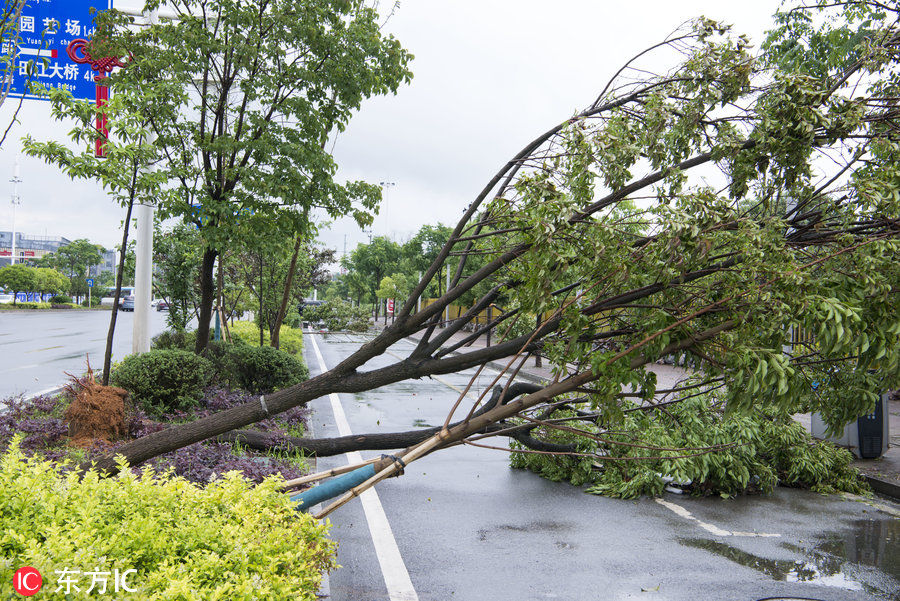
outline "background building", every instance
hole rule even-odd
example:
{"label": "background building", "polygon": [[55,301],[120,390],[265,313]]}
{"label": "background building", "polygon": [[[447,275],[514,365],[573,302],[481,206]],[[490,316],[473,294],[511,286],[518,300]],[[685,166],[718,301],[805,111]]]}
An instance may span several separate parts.
{"label": "background building", "polygon": [[[47,254],[55,252],[61,247],[71,243],[71,240],[58,236],[37,236],[16,232],[16,241],[15,245],[17,258],[16,263],[36,260]],[[10,265],[12,253],[12,231],[0,231],[0,266]]]}

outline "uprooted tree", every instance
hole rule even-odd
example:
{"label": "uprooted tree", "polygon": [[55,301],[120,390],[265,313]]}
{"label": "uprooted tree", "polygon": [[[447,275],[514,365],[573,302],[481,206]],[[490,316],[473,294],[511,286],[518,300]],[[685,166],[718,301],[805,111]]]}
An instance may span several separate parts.
{"label": "uprooted tree", "polygon": [[[509,368],[477,405],[453,406],[444,425],[431,432],[294,442],[317,453],[334,454],[354,449],[399,448],[406,463],[446,446],[502,434],[541,452],[567,451],[530,435],[536,424],[608,440],[626,414],[659,409],[655,376],[643,366],[669,354],[690,357],[695,380],[669,393],[672,403],[711,393],[728,412],[819,412],[834,426],[870,410],[881,391],[897,386],[900,355],[900,265],[900,173],[896,102],[900,12],[874,3],[856,3],[784,12],[759,57],[752,56],[747,41],[714,22],[699,19],[624,67],[588,108],[538,136],[502,167],[469,206],[448,241],[397,314],[394,323],[328,372],[253,402],[138,439],[117,449],[132,464],[219,435],[259,437],[253,430],[225,434],[329,393],[362,392],[397,382],[503,362]],[[537,352],[551,361],[557,376],[544,386],[515,383],[516,371]],[[416,312],[416,299],[445,265],[451,268],[451,285],[437,301]],[[410,355],[383,367],[365,367],[397,342],[414,334],[419,341]],[[671,72],[650,78],[640,61],[656,56],[681,60]],[[462,317],[443,323],[444,308],[473,291],[482,291]],[[496,345],[475,349],[449,339],[465,329],[470,339],[492,330]],[[492,302],[503,307],[487,325],[474,326],[475,317]],[[399,464],[386,463],[368,485],[398,472]],[[568,419],[546,419],[562,405],[571,409]],[[811,19],[820,10],[838,19]],[[116,470],[111,456],[99,467]],[[655,448],[649,454],[679,451]]]}

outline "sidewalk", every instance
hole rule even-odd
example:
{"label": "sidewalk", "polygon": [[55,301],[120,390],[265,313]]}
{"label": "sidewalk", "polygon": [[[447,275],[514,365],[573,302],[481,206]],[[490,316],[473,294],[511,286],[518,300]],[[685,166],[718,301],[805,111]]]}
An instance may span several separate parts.
{"label": "sidewalk", "polygon": [[[883,456],[877,459],[856,459],[853,464],[866,478],[875,492],[900,502],[900,399],[895,396],[894,400],[889,401],[889,421],[890,435],[889,448]],[[685,370],[676,366],[655,363],[647,365],[647,369],[656,373],[659,389],[670,388],[686,374]],[[546,362],[540,367],[536,366],[533,358],[528,360],[518,373],[517,378],[537,383],[547,382],[553,379],[553,375]],[[464,348],[470,350],[484,348],[486,341],[485,337],[481,336]],[[444,346],[452,346],[466,337],[468,332],[454,334]],[[810,419],[808,415],[797,416],[798,421],[810,431]],[[490,362],[489,366],[500,371],[506,369],[506,362]],[[409,337],[412,341],[417,342],[419,338]]]}

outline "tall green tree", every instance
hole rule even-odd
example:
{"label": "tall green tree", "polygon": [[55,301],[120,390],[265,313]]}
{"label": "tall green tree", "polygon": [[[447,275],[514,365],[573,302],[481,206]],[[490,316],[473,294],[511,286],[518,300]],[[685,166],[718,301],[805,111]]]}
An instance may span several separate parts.
{"label": "tall green tree", "polygon": [[[134,252],[121,252],[134,247],[129,240],[132,215],[135,204],[159,202],[173,190],[161,188],[167,177],[154,168],[159,159],[157,147],[149,142],[150,126],[149,110],[140,90],[119,90],[102,108],[93,103],[76,100],[66,89],[54,88],[46,92],[50,101],[53,118],[58,121],[75,122],[75,126],[68,130],[69,142],[39,141],[27,135],[23,144],[25,152],[55,166],[72,179],[90,179],[98,182],[123,211],[123,225],[115,283],[114,306],[118,308],[123,284],[134,284]],[[104,45],[104,41],[114,39],[110,31],[125,23],[124,17],[113,12],[100,12],[96,19],[98,33],[95,37],[97,48],[90,48],[94,56],[125,56],[128,52],[122,47]],[[118,311],[113,310],[110,315],[102,379],[103,384],[108,384]],[[109,131],[103,133],[95,125],[99,110],[103,113]],[[96,155],[95,149],[99,141],[104,149],[102,158]]]}
{"label": "tall green tree", "polygon": [[[338,183],[333,179],[337,167],[325,147],[329,134],[342,129],[367,97],[395,92],[410,76],[407,66],[410,56],[395,39],[382,33],[376,12],[361,0],[317,0],[299,3],[289,0],[177,0],[165,3],[178,17],[138,31],[121,24],[110,36],[113,45],[127,45],[134,57],[128,68],[115,73],[109,80],[111,91],[133,91],[140,101],[133,111],[149,111],[158,146],[166,159],[160,169],[177,189],[178,199],[159,203],[161,217],[178,216],[198,226],[205,244],[199,269],[200,293],[198,351],[206,344],[215,293],[214,266],[218,254],[248,234],[240,215],[254,214],[256,223],[287,218],[295,221],[295,233],[307,229],[309,209],[318,207],[334,217],[351,214],[362,224],[367,223],[380,198],[380,188],[361,182]],[[149,1],[146,8],[157,8],[161,2]]]}

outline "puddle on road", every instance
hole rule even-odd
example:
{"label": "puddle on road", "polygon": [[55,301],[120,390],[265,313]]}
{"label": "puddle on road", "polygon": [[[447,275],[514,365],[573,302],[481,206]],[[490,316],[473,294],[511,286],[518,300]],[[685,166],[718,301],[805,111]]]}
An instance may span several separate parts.
{"label": "puddle on road", "polygon": [[790,582],[805,582],[842,588],[849,590],[862,590],[862,584],[850,578],[840,570],[844,562],[831,558],[826,561],[819,561],[815,558],[810,558],[810,561],[776,560],[761,557],[744,551],[718,541],[703,539],[679,539],[680,544],[712,552],[741,565],[755,569],[769,576],[774,580]]}
{"label": "puddle on road", "polygon": [[[758,556],[719,541],[703,539],[679,539],[680,544],[712,552],[738,564],[755,569],[778,581],[802,582],[856,591],[865,591],[883,598],[900,599],[897,593],[900,580],[900,519],[873,519],[853,521],[845,531],[823,533],[824,542],[811,549],[784,542],[782,547],[800,555],[800,560],[776,560]],[[864,573],[870,576],[863,578]]]}
{"label": "puddle on road", "polygon": [[852,522],[846,531],[829,533],[823,543],[818,546],[817,550],[832,556],[842,558],[849,562],[876,568],[900,581],[900,519],[872,519],[870,520],[859,520]]}

